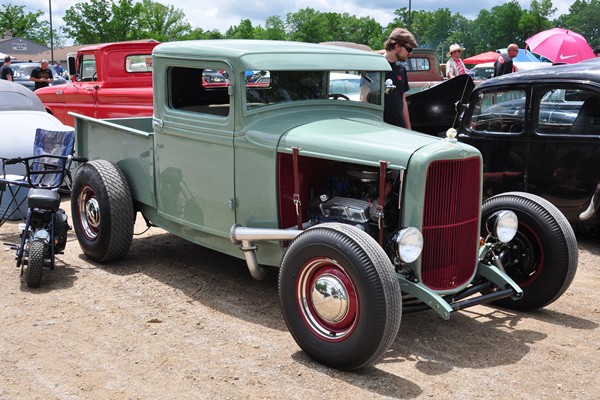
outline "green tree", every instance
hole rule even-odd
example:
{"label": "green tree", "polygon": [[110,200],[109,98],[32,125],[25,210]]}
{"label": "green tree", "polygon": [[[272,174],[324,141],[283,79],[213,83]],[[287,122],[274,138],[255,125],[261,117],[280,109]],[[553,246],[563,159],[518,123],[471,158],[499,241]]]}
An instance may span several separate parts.
{"label": "green tree", "polygon": [[550,17],[556,12],[556,8],[553,5],[552,0],[540,0],[542,1],[532,0],[530,4],[530,8],[528,11],[524,11],[519,21],[519,29],[521,36],[521,41],[524,41],[535,34],[553,27]]}
{"label": "green tree", "polygon": [[558,20],[558,25],[564,28],[572,30],[583,35],[587,40],[589,44],[593,47],[600,44],[600,0],[576,0],[569,9],[569,14],[560,16]]}
{"label": "green tree", "polygon": [[66,10],[63,19],[65,23],[64,31],[74,40],[75,44],[90,44],[123,40],[124,36],[122,32],[117,39],[114,36],[110,22],[113,18],[113,14],[111,9],[112,2],[108,0],[90,0],[90,3],[78,3]]}
{"label": "green tree", "polygon": [[286,17],[286,29],[289,40],[302,42],[317,43],[327,41],[331,41],[332,39],[328,25],[328,19],[323,13],[307,7],[294,13],[288,13]]}
{"label": "green tree", "polygon": [[372,48],[377,49],[381,48],[384,41],[383,34],[383,27],[371,17],[367,17],[359,18],[353,15],[346,13],[341,14],[335,13],[328,13],[327,17],[330,29],[331,39],[335,41],[345,41],[368,45]]}
{"label": "green tree", "polygon": [[225,33],[225,37],[229,39],[255,39],[255,29],[252,24],[252,22],[248,19],[241,20],[239,25],[230,27]]}
{"label": "green tree", "polygon": [[[35,12],[25,12],[25,6],[19,6],[8,3],[0,5],[0,33],[4,33],[10,31],[13,37],[18,37],[30,40],[39,44],[48,46],[50,45],[49,26],[49,21],[40,19],[45,13],[39,10]],[[59,35],[53,30],[54,35],[58,39]]]}
{"label": "green tree", "polygon": [[195,28],[190,31],[182,36],[181,40],[195,40],[216,39],[223,39],[224,35],[217,30],[205,31],[201,28]]}
{"label": "green tree", "polygon": [[492,7],[492,10],[481,10],[473,23],[472,33],[477,40],[477,52],[493,50],[500,48],[506,48],[510,43],[515,43],[523,48],[522,35],[519,28],[519,22],[524,12],[517,0],[513,0],[498,6]]}
{"label": "green tree", "polygon": [[266,19],[265,24],[265,28],[262,32],[262,34],[258,36],[259,39],[274,40],[287,40],[287,36],[285,30],[285,23],[281,17],[277,16],[271,16]]}
{"label": "green tree", "polygon": [[65,26],[64,30],[72,38],[76,44],[88,44],[141,39],[155,39],[163,41],[182,39],[191,32],[191,26],[186,22],[184,13],[179,9],[149,0],[134,3],[133,0],[91,0],[85,3],[78,3],[66,10],[64,18]]}
{"label": "green tree", "polygon": [[[160,3],[149,0],[143,0],[142,4],[137,3],[135,7],[140,6],[138,11],[139,17],[139,29],[143,32],[143,36],[160,41],[169,41],[181,39],[191,31],[191,26],[186,20],[184,12],[180,9],[175,9],[173,5],[166,6]],[[115,13],[115,18],[118,16]]]}

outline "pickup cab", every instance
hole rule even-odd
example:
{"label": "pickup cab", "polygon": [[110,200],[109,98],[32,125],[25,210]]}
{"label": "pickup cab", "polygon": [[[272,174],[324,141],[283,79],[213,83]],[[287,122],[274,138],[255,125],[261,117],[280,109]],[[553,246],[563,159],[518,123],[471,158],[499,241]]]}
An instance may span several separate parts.
{"label": "pickup cab", "polygon": [[36,93],[40,98],[48,111],[66,125],[73,126],[73,118],[67,113],[70,111],[99,118],[152,116],[152,49],[160,43],[153,41],[132,41],[94,45],[81,48],[74,57],[69,59],[69,74],[72,82],[61,86],[52,86],[40,89]]}
{"label": "pickup cab", "polygon": [[[534,310],[554,302],[569,287],[577,267],[578,250],[572,229],[555,207],[534,195],[514,192],[493,197],[482,204],[482,160],[479,151],[454,139],[451,131],[445,140],[385,124],[382,119],[386,86],[383,78],[390,65],[381,55],[340,47],[276,41],[217,40],[163,43],[153,49],[154,115],[149,117],[102,120],[74,113],[77,154],[91,160],[79,166],[74,178],[71,201],[74,228],[84,255],[99,263],[125,258],[131,243],[136,213],[140,213],[149,226],[158,226],[192,242],[245,260],[252,277],[262,279],[270,267],[279,267],[279,301],[286,324],[299,346],[314,359],[332,367],[349,370],[369,365],[383,357],[398,333],[402,312],[431,310],[444,320],[459,310],[486,302],[522,310]],[[331,74],[341,70],[362,75],[371,92],[367,103],[330,91]],[[205,70],[222,71],[230,80],[227,86],[215,86],[201,81]],[[246,82],[251,70],[269,78],[258,82]]]}

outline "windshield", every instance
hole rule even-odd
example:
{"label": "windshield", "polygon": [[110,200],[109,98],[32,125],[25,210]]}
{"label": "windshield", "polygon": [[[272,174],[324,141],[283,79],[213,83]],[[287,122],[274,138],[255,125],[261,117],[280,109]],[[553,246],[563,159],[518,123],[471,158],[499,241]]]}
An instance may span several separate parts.
{"label": "windshield", "polygon": [[[13,70],[15,78],[29,79],[31,73],[34,69],[38,67],[37,65],[26,65],[12,64],[11,67]],[[55,80],[59,77],[55,70],[53,66],[48,66],[48,68],[52,73]]]}
{"label": "windshield", "polygon": [[362,101],[381,106],[381,98],[380,94],[382,72],[371,72],[362,74],[358,71],[345,71],[341,72],[321,71],[245,71],[243,78],[246,84],[246,97],[247,109],[254,109],[270,105],[293,102],[330,99],[337,100],[358,102]]}

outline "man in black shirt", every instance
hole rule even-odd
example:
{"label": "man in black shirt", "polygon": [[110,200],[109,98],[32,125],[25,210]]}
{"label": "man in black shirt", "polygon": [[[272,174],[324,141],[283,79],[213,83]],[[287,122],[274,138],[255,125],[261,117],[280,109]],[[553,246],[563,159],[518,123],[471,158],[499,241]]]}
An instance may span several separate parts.
{"label": "man in black shirt", "polygon": [[42,60],[39,68],[35,68],[31,73],[30,78],[31,81],[35,82],[35,90],[39,89],[39,88],[48,86],[54,80],[53,77],[52,71],[48,68],[49,64],[48,60]]}
{"label": "man in black shirt", "polygon": [[518,46],[515,44],[510,44],[507,49],[507,53],[501,54],[497,59],[494,64],[494,76],[499,76],[517,71],[517,67],[513,64],[513,60],[518,54]]}
{"label": "man in black shirt", "polygon": [[405,62],[414,48],[418,47],[415,38],[408,30],[401,28],[395,28],[385,42],[385,57],[390,64],[392,70],[385,73],[385,81],[386,87],[384,103],[384,122],[409,129],[411,129],[411,124],[405,94],[410,88],[408,82],[406,68],[397,62]]}
{"label": "man in black shirt", "polygon": [[0,79],[11,81],[13,81],[13,72],[11,66],[10,68],[11,62],[11,57],[7,55],[4,59],[4,63],[0,69]]}

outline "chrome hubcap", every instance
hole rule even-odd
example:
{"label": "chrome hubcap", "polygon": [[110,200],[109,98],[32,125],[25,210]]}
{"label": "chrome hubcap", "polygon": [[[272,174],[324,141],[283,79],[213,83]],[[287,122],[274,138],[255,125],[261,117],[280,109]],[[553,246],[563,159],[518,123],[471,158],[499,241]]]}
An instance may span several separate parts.
{"label": "chrome hubcap", "polygon": [[349,307],[348,294],[341,280],[332,275],[322,275],[315,281],[312,292],[312,300],[316,313],[325,320],[332,323],[337,323],[343,320],[347,314]]}
{"label": "chrome hubcap", "polygon": [[299,272],[296,289],[298,306],[303,319],[312,332],[326,341],[335,342],[341,341],[348,337],[355,330],[359,317],[359,301],[357,292],[353,282],[343,266],[335,260],[327,258],[315,258],[305,263]]}
{"label": "chrome hubcap", "polygon": [[88,239],[93,240],[97,238],[101,220],[99,204],[92,189],[88,187],[81,191],[78,201],[79,217],[84,232]]}

